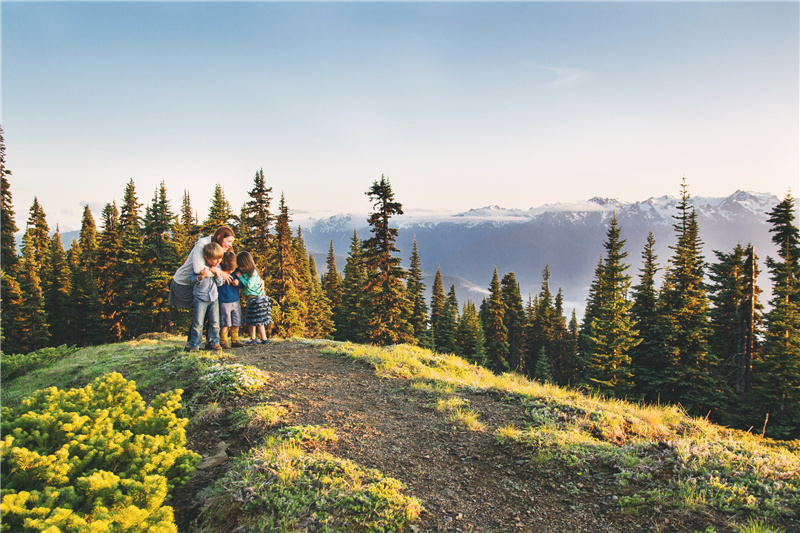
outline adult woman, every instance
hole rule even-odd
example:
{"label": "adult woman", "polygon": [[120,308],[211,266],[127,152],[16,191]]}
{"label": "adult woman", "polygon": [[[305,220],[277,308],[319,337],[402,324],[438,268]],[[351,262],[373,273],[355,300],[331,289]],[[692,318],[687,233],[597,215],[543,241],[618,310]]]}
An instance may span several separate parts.
{"label": "adult woman", "polygon": [[[199,273],[205,266],[205,260],[203,256],[203,247],[212,242],[216,242],[226,251],[231,250],[235,238],[234,233],[228,226],[220,226],[212,236],[200,237],[184,263],[174,274],[170,288],[168,304],[181,309],[193,309],[193,285],[188,277],[193,273]],[[226,282],[230,281],[231,275],[217,267],[212,269],[216,277],[220,277]]]}

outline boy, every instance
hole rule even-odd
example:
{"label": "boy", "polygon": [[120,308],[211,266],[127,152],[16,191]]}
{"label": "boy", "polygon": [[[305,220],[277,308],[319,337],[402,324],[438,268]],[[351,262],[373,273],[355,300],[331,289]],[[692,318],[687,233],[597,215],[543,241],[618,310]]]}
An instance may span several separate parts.
{"label": "boy", "polygon": [[[240,285],[237,274],[235,272],[237,267],[236,256],[232,251],[226,251],[223,257],[221,265],[221,270],[231,275],[231,280],[219,286],[218,290],[219,294],[219,301],[221,325],[221,340],[220,344],[223,349],[243,347],[245,346],[238,338],[238,330],[241,325],[242,317],[239,289]],[[230,345],[228,342],[227,334],[230,330]]]}
{"label": "boy", "polygon": [[194,283],[193,294],[193,317],[189,343],[189,351],[197,352],[202,342],[203,326],[207,314],[209,322],[207,337],[208,342],[213,350],[221,351],[220,338],[218,291],[217,287],[223,283],[222,278],[217,276],[211,270],[219,265],[223,256],[223,248],[215,242],[211,242],[203,247],[203,255],[206,266],[198,273],[190,273],[190,281]]}

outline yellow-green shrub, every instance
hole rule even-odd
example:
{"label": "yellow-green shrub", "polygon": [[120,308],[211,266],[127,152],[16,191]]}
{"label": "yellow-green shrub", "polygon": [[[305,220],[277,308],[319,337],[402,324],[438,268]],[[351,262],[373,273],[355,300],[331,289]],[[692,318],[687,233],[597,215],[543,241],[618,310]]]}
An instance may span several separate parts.
{"label": "yellow-green shrub", "polygon": [[63,391],[54,387],[37,391],[14,408],[2,407],[2,441],[0,448],[2,532],[130,531],[175,532],[172,508],[163,505],[169,489],[186,482],[200,456],[185,448],[185,426],[188,420],[177,418],[174,413],[180,406],[181,390],[161,394],[146,406],[133,381],[127,381],[117,372],[97,379],[87,387]]}

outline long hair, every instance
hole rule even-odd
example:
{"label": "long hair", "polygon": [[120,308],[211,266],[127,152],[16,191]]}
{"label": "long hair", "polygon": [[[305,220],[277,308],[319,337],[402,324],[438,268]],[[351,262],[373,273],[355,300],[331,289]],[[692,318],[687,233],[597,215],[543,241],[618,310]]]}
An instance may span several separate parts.
{"label": "long hair", "polygon": [[216,242],[217,244],[221,245],[224,240],[229,237],[236,237],[233,231],[230,227],[226,226],[220,226],[214,234],[212,238],[212,242]]}
{"label": "long hair", "polygon": [[250,253],[245,251],[238,254],[236,259],[238,266],[239,270],[243,273],[249,276],[255,271],[256,267],[253,259]]}

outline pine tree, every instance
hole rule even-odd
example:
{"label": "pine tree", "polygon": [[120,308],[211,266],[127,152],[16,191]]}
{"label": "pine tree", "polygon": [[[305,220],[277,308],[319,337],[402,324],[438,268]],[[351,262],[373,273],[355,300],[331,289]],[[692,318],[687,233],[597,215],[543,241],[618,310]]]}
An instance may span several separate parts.
{"label": "pine tree", "polygon": [[543,268],[541,289],[534,301],[529,301],[525,324],[525,373],[530,377],[534,377],[534,370],[537,365],[537,361],[542,353],[552,356],[555,334],[555,310],[551,291],[549,287],[550,273],[549,264]]}
{"label": "pine tree", "polygon": [[628,299],[628,291],[631,285],[631,277],[625,273],[629,266],[624,261],[628,254],[622,250],[626,241],[620,238],[621,231],[615,215],[613,215],[604,245],[606,252],[601,278],[597,284],[602,287],[603,301],[589,326],[589,336],[587,346],[585,383],[600,393],[623,399],[632,389],[633,385],[631,366],[630,350],[640,342],[630,311],[633,302]]}
{"label": "pine tree", "polygon": [[339,315],[342,302],[342,277],[337,269],[333,243],[331,240],[326,261],[326,271],[322,276],[321,284],[324,292],[330,303],[334,318]]}
{"label": "pine tree", "polygon": [[196,223],[196,217],[193,209],[189,192],[184,190],[181,206],[179,220],[175,227],[173,234],[177,247],[177,252],[180,257],[187,257],[194,246],[198,238],[199,229]]}
{"label": "pine tree", "polygon": [[652,231],[650,231],[642,255],[642,265],[639,284],[633,287],[633,305],[630,310],[634,320],[634,326],[639,332],[641,343],[630,350],[631,362],[635,379],[635,392],[637,396],[651,403],[659,401],[658,376],[662,370],[663,358],[663,341],[662,324],[659,313],[658,302],[658,292],[655,286],[656,277],[658,270],[657,257],[655,253],[655,241]]}
{"label": "pine tree", "polygon": [[15,268],[13,274],[10,270],[0,270],[0,294],[2,298],[2,328],[0,328],[0,348],[3,353],[10,354],[21,353],[26,350],[28,320],[24,313],[24,297],[20,285],[17,281],[18,268]]}
{"label": "pine tree", "polygon": [[507,358],[509,350],[508,337],[508,331],[504,323],[505,307],[502,297],[502,292],[496,266],[489,288],[490,295],[486,306],[487,312],[487,320],[485,330],[485,343],[488,367],[495,372],[500,373],[510,369]]}
{"label": "pine tree", "polygon": [[126,187],[120,212],[119,226],[120,236],[120,245],[113,274],[114,286],[114,307],[120,311],[119,326],[121,339],[128,338],[138,333],[136,319],[139,315],[140,300],[136,296],[137,292],[141,290],[141,266],[140,259],[143,241],[140,212],[141,205],[138,201],[133,180],[131,178]]}
{"label": "pine tree", "polygon": [[552,339],[550,351],[550,370],[553,381],[561,386],[577,383],[577,346],[568,328],[563,306],[563,291],[559,288],[554,302],[552,326]]}
{"label": "pine tree", "polygon": [[51,240],[50,254],[45,272],[47,277],[43,287],[46,315],[51,335],[51,342],[53,346],[68,345],[75,343],[74,326],[72,322],[74,310],[72,294],[72,275],[61,240],[60,232],[58,226]]}
{"label": "pine tree", "polygon": [[443,283],[440,268],[437,268],[437,272],[434,278],[434,283],[432,288],[431,305],[431,334],[434,348],[437,352],[444,353],[452,353],[454,345],[454,323],[451,318],[452,316],[452,310],[450,305],[448,305],[447,297],[444,291]]}
{"label": "pine tree", "polygon": [[77,251],[77,269],[73,271],[73,299],[75,303],[75,314],[73,318],[74,329],[77,343],[83,346],[99,344],[105,341],[105,330],[103,322],[103,312],[101,303],[97,269],[98,259],[98,245],[96,225],[88,205],[84,209]]}
{"label": "pine tree", "polygon": [[116,307],[115,287],[118,281],[116,277],[117,273],[117,256],[121,247],[121,242],[119,214],[115,201],[110,204],[106,204],[101,214],[102,231],[99,242],[97,255],[98,259],[96,268],[98,283],[98,291],[101,310],[101,319],[103,330],[103,336],[106,341],[117,342],[121,340],[122,336],[121,316],[123,311]]}
{"label": "pine tree", "polygon": [[274,218],[270,210],[272,187],[266,187],[263,168],[254,176],[253,188],[248,193],[250,199],[246,202],[243,212],[241,224],[243,238],[241,245],[250,252],[257,264],[266,265],[268,259],[272,238],[270,230]]}
{"label": "pine tree", "polygon": [[412,305],[412,310],[410,322],[414,332],[414,336],[418,345],[428,348],[433,348],[431,333],[428,324],[428,309],[425,299],[425,285],[423,281],[423,275],[419,253],[416,238],[414,238],[412,246],[412,252],[410,260],[410,266],[407,284],[408,299]]}
{"label": "pine tree", "polygon": [[[709,276],[712,282],[708,290],[712,307],[709,314],[712,331],[710,341],[710,350],[720,359],[722,374],[729,387],[737,396],[736,404],[744,401],[744,396],[751,390],[752,361],[758,349],[758,327],[761,322],[761,314],[762,306],[757,299],[761,291],[756,284],[756,279],[759,273],[754,251],[751,245],[745,248],[738,244],[731,253],[715,251],[718,262],[709,266]],[[732,405],[731,410],[741,412],[741,406]]]}
{"label": "pine tree", "polygon": [[[309,256],[302,234],[302,227],[298,226],[296,235],[292,238],[292,247],[294,254],[294,262],[295,266],[294,279],[294,283],[300,299],[308,306],[308,302],[312,284],[309,261]],[[306,321],[307,315],[304,315],[302,320]]]}
{"label": "pine tree", "polygon": [[800,438],[800,232],[795,222],[795,203],[790,193],[770,213],[772,240],[778,247],[778,259],[768,258],[767,262],[773,284],[772,308],[766,316],[767,328],[763,357],[754,370],[753,395],[762,416],[768,417],[767,433],[774,438],[791,439]]}
{"label": "pine tree", "polygon": [[229,226],[234,225],[238,219],[234,214],[230,204],[226,198],[223,190],[221,184],[216,184],[214,194],[211,199],[211,205],[209,211],[208,217],[204,223],[202,231],[204,235],[212,234],[221,226]]}
{"label": "pine tree", "polygon": [[277,303],[279,310],[273,317],[278,335],[285,337],[302,336],[304,329],[303,318],[307,313],[307,309],[301,298],[297,287],[298,273],[292,231],[290,225],[290,215],[283,193],[281,196],[276,226],[276,236],[272,259],[270,263],[274,270],[268,275],[264,275],[265,282],[270,284],[273,304]]}
{"label": "pine tree", "polygon": [[177,315],[174,308],[168,305],[169,284],[173,274],[180,265],[182,257],[178,252],[178,243],[174,240],[172,231],[175,227],[176,217],[171,210],[164,181],[156,191],[150,205],[146,207],[142,236],[140,289],[137,293],[137,308],[136,328],[139,333],[155,331],[176,331],[175,319]]}
{"label": "pine tree", "polygon": [[41,280],[45,273],[44,269],[50,253],[50,244],[49,227],[47,223],[45,214],[36,197],[34,197],[34,201],[29,211],[29,216],[25,232],[30,234],[30,238],[28,246],[32,247],[33,259],[35,265],[37,277]]}
{"label": "pine tree", "polygon": [[0,127],[0,224],[2,231],[0,238],[0,267],[5,272],[12,272],[17,264],[18,260],[16,249],[15,234],[18,229],[15,223],[13,201],[8,178],[12,172],[6,168],[5,155],[5,146],[2,127]]}
{"label": "pine tree", "polygon": [[310,277],[310,284],[309,295],[307,304],[308,308],[308,314],[306,322],[305,336],[311,338],[330,338],[334,330],[334,324],[330,302],[324,292],[317,272],[316,265],[313,255],[310,255],[308,262]]}
{"label": "pine tree", "polygon": [[674,252],[666,272],[660,298],[660,314],[665,322],[664,333],[665,357],[662,361],[662,369],[656,383],[662,402],[681,403],[691,414],[702,415],[719,411],[725,401],[721,382],[715,373],[718,362],[715,356],[709,352],[708,345],[710,326],[708,319],[709,303],[704,282],[705,264],[702,254],[696,213],[689,203],[689,196],[685,179],[674,227],[677,237],[677,244],[671,247]]}
{"label": "pine tree", "polygon": [[412,304],[408,301],[405,283],[406,273],[401,266],[401,259],[394,254],[401,252],[395,245],[398,233],[398,229],[390,227],[390,221],[393,216],[403,214],[401,202],[396,203],[390,182],[382,175],[380,181],[375,181],[366,194],[372,203],[375,210],[368,218],[371,236],[363,242],[363,258],[367,276],[365,300],[367,311],[367,334],[370,341],[379,345],[385,345],[414,342],[413,329],[409,321],[412,311]]}
{"label": "pine tree", "polygon": [[471,362],[482,366],[486,363],[483,331],[480,322],[475,305],[472,301],[468,301],[464,304],[462,313],[459,319],[456,335],[456,354]]}
{"label": "pine tree", "polygon": [[501,281],[502,298],[505,307],[504,324],[508,332],[508,340],[509,348],[507,360],[512,370],[523,372],[525,363],[524,352],[525,347],[524,336],[526,319],[519,286],[514,273],[510,272],[504,275]]}
{"label": "pine tree", "polygon": [[48,346],[50,337],[41,280],[39,276],[40,267],[36,262],[36,249],[33,232],[26,231],[23,237],[23,258],[18,273],[19,288],[22,294],[22,303],[19,314],[24,318],[24,325],[17,339],[19,352],[26,353],[40,349]]}
{"label": "pine tree", "polygon": [[354,230],[348,257],[344,269],[344,276],[342,282],[342,299],[339,311],[335,316],[335,340],[347,340],[357,343],[363,343],[367,341],[366,319],[367,320],[364,301],[367,279],[362,254],[362,243],[355,229]]}

